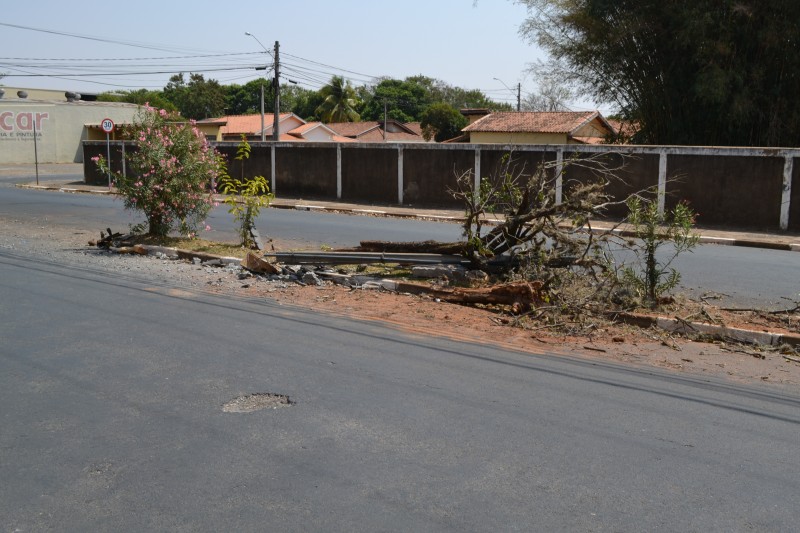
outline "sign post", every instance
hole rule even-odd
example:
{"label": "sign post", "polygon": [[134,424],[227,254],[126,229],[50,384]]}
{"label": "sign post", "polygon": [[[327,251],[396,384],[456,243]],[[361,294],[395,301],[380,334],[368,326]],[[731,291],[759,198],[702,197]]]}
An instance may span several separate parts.
{"label": "sign post", "polygon": [[114,129],[114,122],[109,118],[104,118],[101,123],[101,129],[106,133],[107,143],[107,151],[108,175],[108,186],[111,190],[111,166],[110,143],[110,134]]}

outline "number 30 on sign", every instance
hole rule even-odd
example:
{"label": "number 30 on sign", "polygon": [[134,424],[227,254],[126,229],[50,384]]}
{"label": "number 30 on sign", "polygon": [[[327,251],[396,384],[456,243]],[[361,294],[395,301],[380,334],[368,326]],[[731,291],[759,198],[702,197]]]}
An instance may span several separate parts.
{"label": "number 30 on sign", "polygon": [[105,118],[101,123],[101,129],[106,133],[111,133],[114,129],[114,123],[111,119],[107,118]]}

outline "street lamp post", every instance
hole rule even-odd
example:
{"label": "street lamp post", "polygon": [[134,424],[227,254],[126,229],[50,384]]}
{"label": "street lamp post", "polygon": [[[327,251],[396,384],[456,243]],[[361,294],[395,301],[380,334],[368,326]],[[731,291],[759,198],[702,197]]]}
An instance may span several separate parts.
{"label": "street lamp post", "polygon": [[[516,92],[517,96],[517,112],[521,112],[521,83],[518,83]],[[515,91],[504,82],[500,79],[495,77],[494,80],[498,81],[506,87],[510,91],[514,92]]]}
{"label": "street lamp post", "polygon": [[[261,141],[265,142],[266,139],[265,134],[265,112],[264,89],[263,81],[261,84],[260,104],[261,118]],[[266,54],[270,52],[266,48],[256,36],[249,32],[245,32],[245,35],[249,36],[254,38],[262,48]],[[256,70],[266,70],[266,66],[262,67],[256,67]],[[276,73],[277,71],[277,63],[276,65]]]}

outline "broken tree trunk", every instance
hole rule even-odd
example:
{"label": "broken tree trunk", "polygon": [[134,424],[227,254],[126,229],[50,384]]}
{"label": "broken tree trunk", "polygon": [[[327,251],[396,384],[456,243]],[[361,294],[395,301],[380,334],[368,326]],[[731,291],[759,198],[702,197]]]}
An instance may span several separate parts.
{"label": "broken tree trunk", "polygon": [[415,294],[426,294],[451,303],[468,304],[480,304],[507,305],[511,307],[514,314],[528,311],[538,302],[542,301],[541,289],[544,284],[540,281],[528,282],[520,281],[484,288],[470,288],[436,289],[426,285],[402,282],[397,284],[397,291]]}
{"label": "broken tree trunk", "polygon": [[121,247],[109,246],[107,247],[109,251],[120,254],[128,254],[147,255],[147,251],[144,246],[140,245],[136,245],[132,246],[119,246]]}

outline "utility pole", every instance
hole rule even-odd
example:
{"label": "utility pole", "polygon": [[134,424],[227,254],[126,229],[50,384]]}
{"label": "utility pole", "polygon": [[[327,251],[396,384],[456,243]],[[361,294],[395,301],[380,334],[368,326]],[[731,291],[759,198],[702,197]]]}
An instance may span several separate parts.
{"label": "utility pole", "polygon": [[517,112],[521,112],[521,84],[522,83],[518,82],[517,93]]}
{"label": "utility pole", "polygon": [[260,102],[261,108],[260,106],[261,116],[261,142],[265,142],[265,115],[264,104],[265,106],[264,97],[264,84],[262,80],[261,87],[261,92],[260,96],[261,98]]}
{"label": "utility pole", "polygon": [[386,141],[387,133],[386,135],[388,116],[388,102],[385,98],[384,101],[384,114],[383,135],[383,141],[386,142]]}
{"label": "utility pole", "polygon": [[280,109],[280,84],[279,77],[280,73],[279,68],[279,42],[275,40],[274,57],[274,81],[275,103],[273,125],[273,141],[278,142],[280,135],[279,127]]}

